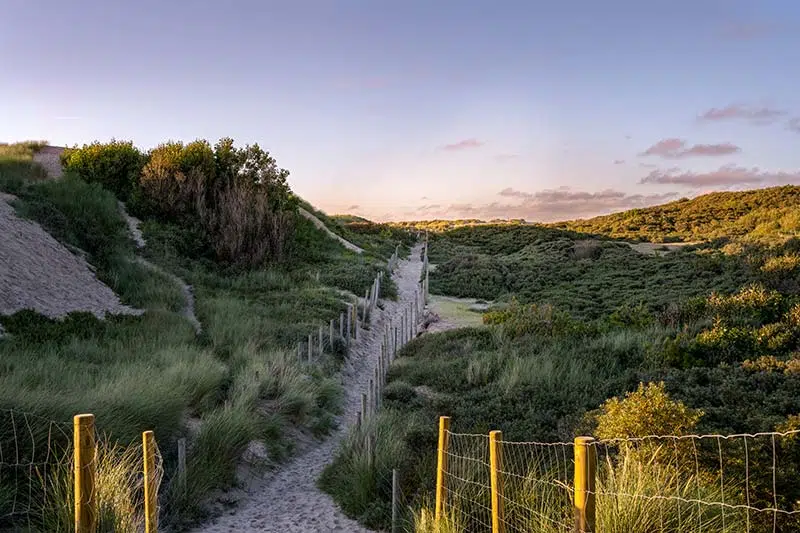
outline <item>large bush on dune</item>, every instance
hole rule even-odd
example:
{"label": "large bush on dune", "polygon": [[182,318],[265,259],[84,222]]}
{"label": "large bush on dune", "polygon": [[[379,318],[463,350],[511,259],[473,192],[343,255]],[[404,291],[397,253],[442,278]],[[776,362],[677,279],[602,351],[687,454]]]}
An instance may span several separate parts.
{"label": "large bush on dune", "polygon": [[90,183],[98,183],[107,189],[115,193],[120,200],[127,201],[137,186],[138,179],[145,161],[144,155],[129,141],[120,141],[112,139],[109,143],[94,142],[80,148],[76,147],[65,150],[61,157],[65,172],[74,172]]}
{"label": "large bush on dune", "polygon": [[200,233],[217,260],[225,264],[248,267],[283,259],[293,230],[295,200],[287,183],[288,171],[278,167],[276,160],[256,144],[237,148],[231,138],[223,138],[212,147],[207,140],[198,140],[187,144],[172,141],[164,143],[143,155],[132,143],[113,140],[106,144],[97,142],[67,150],[63,157],[65,168],[76,173],[89,182],[98,182],[128,203],[136,214],[176,224]]}

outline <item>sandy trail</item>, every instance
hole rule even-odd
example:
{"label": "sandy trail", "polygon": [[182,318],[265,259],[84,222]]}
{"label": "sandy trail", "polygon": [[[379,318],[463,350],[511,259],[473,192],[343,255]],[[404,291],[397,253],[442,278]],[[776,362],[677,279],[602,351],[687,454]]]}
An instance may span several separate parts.
{"label": "sandy trail", "polygon": [[298,210],[299,214],[309,220],[319,229],[325,232],[332,238],[338,241],[346,248],[357,253],[363,253],[363,249],[346,240],[332,231],[319,219],[312,213],[299,206]]}
{"label": "sandy trail", "polygon": [[383,300],[384,311],[373,313],[370,330],[361,330],[359,341],[352,348],[349,361],[341,375],[345,395],[344,413],[340,418],[340,427],[327,439],[267,475],[250,490],[250,494],[229,514],[220,517],[205,526],[195,529],[195,533],[262,532],[296,533],[319,532],[370,532],[344,515],[329,496],[316,488],[316,481],[327,464],[332,461],[335,451],[355,419],[360,407],[360,394],[366,391],[379,357],[384,325],[393,319],[402,307],[414,301],[414,294],[418,287],[422,266],[420,258],[421,244],[412,249],[409,260],[401,260],[393,276],[398,288],[398,301]]}
{"label": "sandy trail", "polygon": [[[157,265],[147,260],[140,256],[136,256],[134,260],[140,264],[170,279],[181,288],[184,298],[185,304],[181,313],[192,325],[197,335],[202,334],[202,326],[195,313],[195,303],[192,287],[180,278]],[[141,249],[147,245],[140,228],[141,221],[129,214],[126,209],[124,203],[118,201],[118,207],[128,227],[129,233],[137,248]]]}

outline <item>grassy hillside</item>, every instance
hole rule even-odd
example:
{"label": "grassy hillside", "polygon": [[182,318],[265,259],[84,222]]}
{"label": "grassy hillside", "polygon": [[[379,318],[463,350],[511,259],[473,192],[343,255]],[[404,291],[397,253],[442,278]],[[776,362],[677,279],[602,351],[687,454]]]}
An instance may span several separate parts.
{"label": "grassy hillside", "polygon": [[[103,183],[115,183],[93,165],[88,178],[74,170],[58,181],[39,181],[39,169],[23,154],[0,162],[0,191],[12,192],[20,199],[14,204],[19,214],[36,220],[63,243],[85,250],[100,279],[112,287],[124,303],[146,311],[141,317],[112,317],[103,322],[86,313],[73,313],[63,321],[53,321],[26,310],[0,319],[7,335],[0,341],[0,409],[68,423],[75,413],[94,412],[99,431],[124,444],[141,440],[141,430],[154,429],[166,462],[166,485],[162,488],[164,520],[179,528],[203,517],[205,496],[236,484],[236,467],[252,442],[263,442],[269,457],[255,466],[267,468],[292,454],[296,441],[328,434],[340,409],[341,389],[335,376],[347,353],[341,339],[311,366],[297,360],[296,344],[345,310],[349,294],[362,294],[386,263],[382,252],[410,240],[401,232],[347,235],[368,245],[366,254],[351,253],[299,215],[290,217],[291,236],[278,257],[251,266],[222,261],[209,239],[215,234],[199,232],[197,223],[141,209],[146,249],[136,251],[117,207],[117,197]],[[62,526],[55,511],[34,506],[31,512],[14,517],[4,506],[13,504],[20,485],[0,479],[0,530],[18,519],[45,532]],[[191,284],[203,332],[198,337],[181,313],[186,301],[175,282],[133,260],[137,253]],[[175,440],[188,436],[189,492],[182,496],[171,483],[175,469]],[[1,447],[14,446],[13,419],[0,417]],[[386,278],[383,297],[391,297],[396,287]],[[112,157],[105,145],[97,148]]]}
{"label": "grassy hillside", "polygon": [[[649,209],[559,225],[487,224],[458,227],[430,234],[431,293],[493,300],[482,327],[426,335],[408,345],[391,368],[380,419],[355,435],[325,474],[324,485],[350,514],[374,526],[386,525],[392,467],[401,470],[403,493],[420,507],[432,500],[437,416],[450,415],[456,432],[485,434],[492,429],[502,429],[505,441],[569,441],[578,434],[632,437],[651,434],[758,432],[800,427],[800,245],[787,221],[793,214],[800,189],[791,187],[708,196]],[[789,481],[800,474],[800,447],[793,441],[780,444],[781,463],[776,472],[778,508],[798,510],[800,495]],[[719,240],[660,254],[643,254],[614,239],[635,236],[696,238],[705,232]],[[772,488],[770,450],[753,447],[750,468],[751,497],[756,506],[770,507]],[[664,382],[651,407],[621,409],[618,419],[603,421],[601,406],[608,400],[636,391],[640,384]],[[638,526],[609,525],[604,531],[623,533],[659,528],[624,501],[616,520],[626,519]],[[658,415],[670,404],[702,411],[697,421],[673,427]],[[740,454],[724,458],[725,478],[733,484],[746,478]],[[712,480],[721,460],[713,454],[700,460],[701,477]],[[371,434],[378,441],[375,471],[370,473],[364,443]],[[800,522],[782,516],[777,529],[790,531],[800,528]],[[772,528],[771,519],[752,518],[754,530]],[[638,221],[650,224],[635,232]],[[743,497],[740,491],[727,497]]]}
{"label": "grassy hillside", "polygon": [[637,209],[589,219],[557,223],[554,227],[587,233],[627,239],[643,240],[653,242],[702,241],[720,238],[745,237],[760,239],[780,240],[798,235],[800,231],[800,186],[786,186],[738,192],[717,192],[653,207]]}

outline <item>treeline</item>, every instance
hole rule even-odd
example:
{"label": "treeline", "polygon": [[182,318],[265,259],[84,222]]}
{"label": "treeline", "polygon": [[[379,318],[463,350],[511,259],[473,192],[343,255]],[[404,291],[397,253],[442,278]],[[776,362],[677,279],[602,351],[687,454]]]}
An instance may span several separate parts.
{"label": "treeline", "polygon": [[62,156],[65,172],[76,174],[88,182],[100,184],[126,203],[133,214],[179,225],[201,243],[198,248],[210,250],[215,260],[223,264],[248,267],[285,259],[293,233],[296,200],[287,182],[289,171],[278,167],[276,160],[256,144],[237,148],[231,138],[223,138],[212,146],[207,140],[198,140],[187,144],[172,141],[164,143],[146,152],[142,152],[130,142],[113,140],[107,143],[98,142],[66,150]]}

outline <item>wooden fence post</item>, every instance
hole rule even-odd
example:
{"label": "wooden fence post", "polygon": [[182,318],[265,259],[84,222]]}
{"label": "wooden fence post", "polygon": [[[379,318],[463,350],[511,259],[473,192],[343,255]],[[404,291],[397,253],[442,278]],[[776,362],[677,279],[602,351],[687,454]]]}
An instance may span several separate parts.
{"label": "wooden fence post", "polygon": [[366,422],[367,414],[367,394],[362,392],[361,397],[361,406],[362,420]]}
{"label": "wooden fence post", "polygon": [[392,508],[391,529],[391,533],[399,533],[399,473],[397,469],[392,469]]}
{"label": "wooden fence post", "polygon": [[339,336],[343,338],[344,338],[344,313],[340,313],[339,322]]}
{"label": "wooden fence post", "polygon": [[443,517],[446,487],[445,473],[447,472],[449,439],[450,417],[444,416],[439,417],[439,436],[438,441],[437,464],[436,498],[435,501],[435,523],[440,526]]}
{"label": "wooden fence post", "polygon": [[492,525],[492,533],[505,533],[505,528],[503,490],[503,482],[501,474],[503,468],[502,445],[502,432],[496,430],[489,433],[490,469],[491,491]]}
{"label": "wooden fence post", "polygon": [[575,531],[579,533],[593,533],[595,529],[595,516],[596,502],[595,498],[596,464],[596,450],[593,437],[575,437],[574,442],[574,495],[575,517]]}
{"label": "wooden fence post", "polygon": [[334,327],[335,319],[331,319],[329,323],[329,341],[330,351],[333,352],[334,342]]}
{"label": "wooden fence post", "polygon": [[93,414],[83,414],[75,416],[73,420],[74,432],[73,438],[74,454],[74,491],[75,533],[96,533],[98,523],[97,494],[95,485],[96,463],[95,418]]}
{"label": "wooden fence post", "polygon": [[155,453],[156,445],[154,431],[146,431],[142,434],[143,442],[144,468],[144,497],[145,533],[157,533],[158,529],[157,484],[157,476],[155,462]]}
{"label": "wooden fence post", "polygon": [[177,458],[178,462],[177,468],[178,484],[180,492],[182,497],[186,497],[187,491],[187,478],[186,455],[186,438],[179,438],[177,442],[178,450],[178,454]]}
{"label": "wooden fence post", "polygon": [[363,312],[362,321],[364,325],[365,328],[367,324],[367,320],[369,295],[370,290],[368,288],[365,293],[365,297],[364,301]]}
{"label": "wooden fence post", "polygon": [[371,414],[374,414],[376,411],[376,400],[375,387],[375,383],[374,379],[370,379],[369,382],[369,409]]}
{"label": "wooden fence post", "polygon": [[350,340],[352,337],[352,326],[351,322],[352,318],[352,306],[348,302],[347,307],[347,316],[346,320],[347,328],[347,333],[346,337],[348,345],[350,344]]}
{"label": "wooden fence post", "polygon": [[307,349],[308,363],[312,363],[313,357],[313,334],[309,334],[308,337],[308,351]]}

